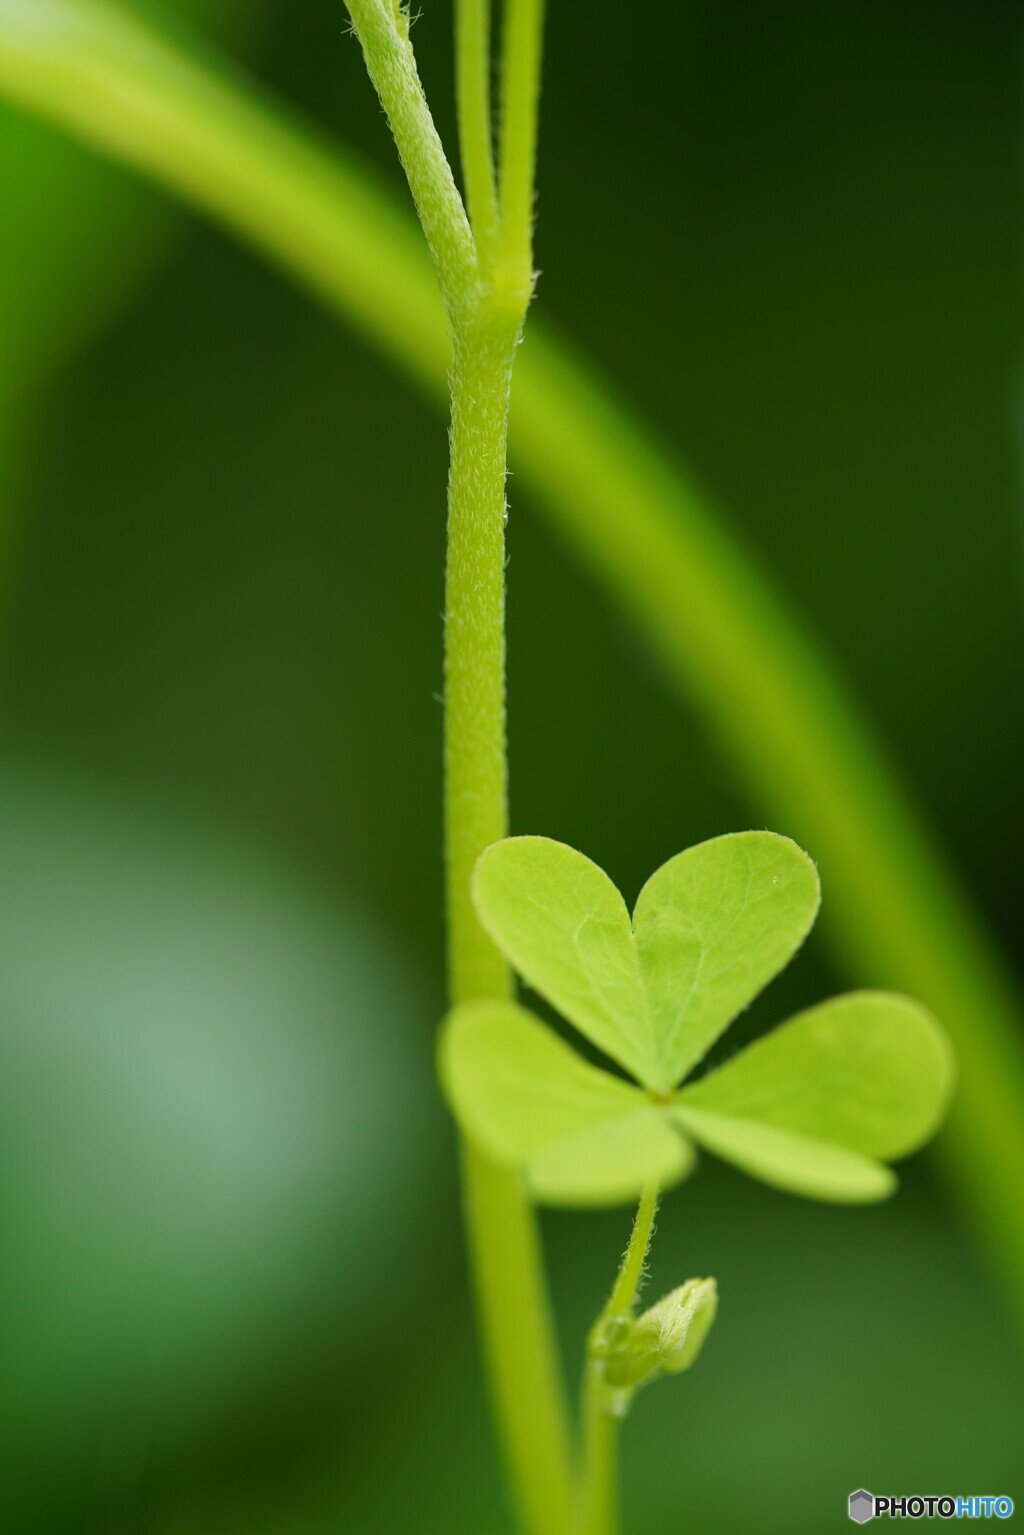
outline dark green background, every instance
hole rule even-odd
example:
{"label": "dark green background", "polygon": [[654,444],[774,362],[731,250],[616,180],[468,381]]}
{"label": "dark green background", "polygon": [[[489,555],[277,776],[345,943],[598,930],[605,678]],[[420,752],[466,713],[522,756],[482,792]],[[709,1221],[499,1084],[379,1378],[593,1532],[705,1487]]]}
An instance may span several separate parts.
{"label": "dark green background", "polygon": [[[295,1535],[308,1531],[486,1535],[508,1529],[484,1413],[458,1234],[453,1144],[430,1085],[430,1033],[442,1009],[439,710],[445,427],[398,376],[250,255],[49,134],[2,118],[0,164],[6,207],[0,254],[0,459],[4,499],[3,838],[5,1093],[2,1419],[6,1430],[0,1516],[25,1535]],[[852,683],[994,927],[1019,958],[1022,593],[1019,10],[1012,4],[954,3],[573,5],[551,0],[540,173],[538,310],[572,336],[706,484]],[[640,1397],[624,1437],[631,1531],[808,1534],[847,1527],[848,1492],[1010,1494],[1023,1509],[1021,1359],[1007,1317],[924,1160],[907,1167],[900,1197],[878,1210],[834,1211],[772,1193],[710,1163],[664,1205],[652,1268],[658,1292],[694,1273],[718,1275],[723,1307],[699,1368]],[[512,476],[509,585],[513,825],[580,845],[633,894],[654,865],[687,844],[757,819],[633,636],[555,542]],[[393,152],[338,1],[194,4],[186,10],[277,90],[398,179]],[[545,1219],[571,1368],[625,1238],[625,1214]],[[426,0],[413,34],[442,130],[452,143],[449,6]],[[742,1025],[748,1032],[845,983],[813,944]],[[186,1034],[193,1054],[171,1108],[149,1043],[178,1062]]]}

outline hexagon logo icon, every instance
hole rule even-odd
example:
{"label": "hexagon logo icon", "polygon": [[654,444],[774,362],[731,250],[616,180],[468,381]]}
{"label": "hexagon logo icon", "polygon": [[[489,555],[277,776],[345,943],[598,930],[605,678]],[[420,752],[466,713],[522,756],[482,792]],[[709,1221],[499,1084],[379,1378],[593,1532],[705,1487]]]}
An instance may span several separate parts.
{"label": "hexagon logo icon", "polygon": [[849,1518],[860,1525],[874,1517],[874,1496],[863,1488],[849,1495]]}

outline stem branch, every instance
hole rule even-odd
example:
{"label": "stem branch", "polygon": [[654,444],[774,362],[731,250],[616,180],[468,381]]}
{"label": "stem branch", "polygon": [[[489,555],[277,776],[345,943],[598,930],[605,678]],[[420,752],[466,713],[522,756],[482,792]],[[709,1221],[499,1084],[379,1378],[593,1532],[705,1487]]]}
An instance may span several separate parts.
{"label": "stem branch", "polygon": [[490,79],[490,0],[456,0],[455,22],[458,118],[461,162],[467,205],[482,267],[487,268],[492,258],[498,227],[498,212],[493,154]]}
{"label": "stem branch", "polygon": [[529,294],[533,283],[532,256],[536,151],[540,81],[540,68],[545,0],[506,0],[502,61],[502,106],[500,189],[501,226],[500,231],[500,261],[511,286]]}
{"label": "stem branch", "polygon": [[476,251],[469,222],[420,82],[406,19],[398,6],[378,0],[346,0],[372,83],[385,110],[450,314],[454,317],[471,294],[476,272]]}

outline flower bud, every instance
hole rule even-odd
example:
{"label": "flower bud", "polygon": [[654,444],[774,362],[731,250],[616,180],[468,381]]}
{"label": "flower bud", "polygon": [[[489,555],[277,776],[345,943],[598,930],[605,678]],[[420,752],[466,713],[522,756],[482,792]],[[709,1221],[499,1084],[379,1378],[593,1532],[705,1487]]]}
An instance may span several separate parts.
{"label": "flower bud", "polygon": [[694,1362],[713,1323],[717,1308],[717,1287],[714,1278],[689,1280],[665,1296],[633,1322],[626,1333],[607,1353],[604,1364],[605,1381],[614,1388],[636,1388],[663,1374],[676,1374],[688,1369]]}

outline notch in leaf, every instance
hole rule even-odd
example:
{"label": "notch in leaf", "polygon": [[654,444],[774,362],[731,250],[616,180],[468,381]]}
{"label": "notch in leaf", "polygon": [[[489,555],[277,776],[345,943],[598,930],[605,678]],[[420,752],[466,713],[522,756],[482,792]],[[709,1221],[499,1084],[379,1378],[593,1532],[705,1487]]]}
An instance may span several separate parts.
{"label": "notch in leaf", "polygon": [[917,1003],[892,993],[866,992],[839,997],[796,1016],[690,1087],[678,1087],[732,1020],[797,951],[819,908],[815,865],[789,839],[752,831],[716,838],[672,858],[644,885],[631,922],[621,897],[605,873],[575,850],[541,837],[512,838],[491,847],[478,862],[473,894],[480,920],[520,974],[603,1052],[631,1073],[634,1084],[588,1064],[529,1012],[513,1003],[470,1003],[449,1015],[441,1040],[441,1075],[449,1101],[464,1130],[500,1160],[521,1167],[536,1199],[558,1204],[600,1204],[630,1201],[651,1180],[666,1188],[693,1170],[696,1143],[778,1188],[825,1200],[854,1203],[884,1198],[896,1185],[886,1161],[914,1150],[936,1130],[949,1098],[954,1070],[947,1040],[930,1014]]}

